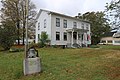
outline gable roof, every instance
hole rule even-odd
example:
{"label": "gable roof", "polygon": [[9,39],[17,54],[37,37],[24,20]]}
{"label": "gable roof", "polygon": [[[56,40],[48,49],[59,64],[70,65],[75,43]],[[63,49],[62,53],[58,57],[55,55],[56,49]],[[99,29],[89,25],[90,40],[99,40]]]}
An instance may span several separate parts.
{"label": "gable roof", "polygon": [[115,33],[114,32],[113,37],[118,38],[120,38],[120,32],[116,32],[118,33]]}
{"label": "gable roof", "polygon": [[63,14],[51,11],[42,9],[40,9],[38,14],[36,18],[37,19],[38,19],[42,11],[48,12],[48,13],[52,15],[56,15],[65,17],[70,18],[76,20],[78,20],[84,22],[90,23],[90,21],[79,19],[75,17],[73,17]]}

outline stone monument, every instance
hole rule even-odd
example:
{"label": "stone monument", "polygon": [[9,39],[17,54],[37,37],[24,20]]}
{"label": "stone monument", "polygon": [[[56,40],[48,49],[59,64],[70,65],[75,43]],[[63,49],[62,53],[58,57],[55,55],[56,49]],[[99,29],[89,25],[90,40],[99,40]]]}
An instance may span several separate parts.
{"label": "stone monument", "polygon": [[37,73],[41,72],[41,60],[38,55],[38,51],[33,47],[32,47],[28,49],[27,54],[28,52],[27,58],[25,58],[23,63],[24,67],[23,65],[24,69],[24,75],[34,74]]}

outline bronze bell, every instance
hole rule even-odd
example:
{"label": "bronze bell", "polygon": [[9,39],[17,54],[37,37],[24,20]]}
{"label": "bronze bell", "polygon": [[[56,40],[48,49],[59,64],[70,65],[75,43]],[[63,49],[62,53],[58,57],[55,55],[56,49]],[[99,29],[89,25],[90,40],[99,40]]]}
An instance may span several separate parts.
{"label": "bronze bell", "polygon": [[33,47],[32,47],[28,49],[28,58],[33,58],[38,57],[38,51]]}

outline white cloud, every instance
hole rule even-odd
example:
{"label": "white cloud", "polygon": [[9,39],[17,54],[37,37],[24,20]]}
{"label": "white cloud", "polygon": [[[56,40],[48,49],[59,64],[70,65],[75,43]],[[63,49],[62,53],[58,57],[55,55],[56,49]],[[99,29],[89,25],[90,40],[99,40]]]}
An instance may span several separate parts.
{"label": "white cloud", "polygon": [[106,3],[112,1],[110,0],[31,0],[36,3],[38,9],[39,8],[40,9],[41,8],[54,11],[63,13],[68,14],[74,16],[78,14],[76,13],[80,13],[78,12],[83,13],[90,11],[103,11],[105,9],[104,5],[105,7]]}
{"label": "white cloud", "polygon": [[[53,11],[62,13],[74,16],[78,14],[79,13],[84,13],[90,11],[102,11],[106,8],[104,7],[108,1],[108,3],[112,0],[32,0],[30,1],[34,2],[37,8],[37,10],[42,9],[40,8],[44,9],[51,10]],[[1,3],[0,6],[1,8]]]}
{"label": "white cloud", "polygon": [[83,8],[83,12],[90,11],[103,11],[105,9],[106,3],[110,2],[112,0],[103,0],[105,1],[99,0],[85,0],[85,2]]}
{"label": "white cloud", "polygon": [[43,2],[43,0],[37,1],[38,0],[34,0],[32,1],[36,3],[36,4],[40,6],[41,4],[43,4],[46,6],[42,7],[42,5],[41,8],[48,9],[50,10],[59,12],[71,15],[76,15],[76,13],[81,12],[83,6],[84,0],[44,0],[44,2],[45,3],[41,3]]}

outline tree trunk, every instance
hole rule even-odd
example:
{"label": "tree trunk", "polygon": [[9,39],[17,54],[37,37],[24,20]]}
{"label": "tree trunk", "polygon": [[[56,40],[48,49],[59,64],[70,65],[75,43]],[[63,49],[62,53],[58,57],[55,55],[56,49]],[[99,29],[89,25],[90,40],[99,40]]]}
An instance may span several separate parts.
{"label": "tree trunk", "polygon": [[20,45],[20,31],[19,33],[20,27],[20,22],[21,21],[17,20],[17,26],[18,30],[17,31],[18,41],[18,45]]}
{"label": "tree trunk", "polygon": [[23,22],[23,43],[21,44],[25,45],[24,39],[25,37],[25,22]]}

